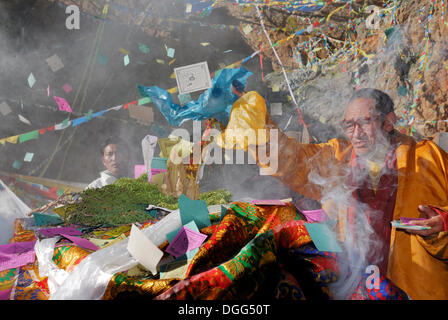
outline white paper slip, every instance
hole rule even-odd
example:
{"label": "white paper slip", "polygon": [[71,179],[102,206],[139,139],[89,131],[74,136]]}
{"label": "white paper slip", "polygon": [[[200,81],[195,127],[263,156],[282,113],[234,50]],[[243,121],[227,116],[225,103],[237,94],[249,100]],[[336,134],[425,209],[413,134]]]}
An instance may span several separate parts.
{"label": "white paper slip", "polygon": [[131,230],[129,241],[127,246],[127,250],[131,255],[134,258],[154,275],[157,274],[157,266],[163,255],[163,252],[150,240],[149,240],[141,230],[133,224]]}

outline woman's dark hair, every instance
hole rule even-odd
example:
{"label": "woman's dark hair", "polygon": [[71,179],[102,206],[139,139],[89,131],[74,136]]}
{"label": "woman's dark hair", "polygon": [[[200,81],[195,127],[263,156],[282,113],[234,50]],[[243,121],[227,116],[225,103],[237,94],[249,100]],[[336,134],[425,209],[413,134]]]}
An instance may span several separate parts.
{"label": "woman's dark hair", "polygon": [[361,98],[371,99],[374,100],[375,108],[380,114],[384,116],[394,111],[394,103],[390,97],[390,96],[383,92],[379,90],[370,88],[364,88],[356,91],[350,99],[349,103],[356,99]]}

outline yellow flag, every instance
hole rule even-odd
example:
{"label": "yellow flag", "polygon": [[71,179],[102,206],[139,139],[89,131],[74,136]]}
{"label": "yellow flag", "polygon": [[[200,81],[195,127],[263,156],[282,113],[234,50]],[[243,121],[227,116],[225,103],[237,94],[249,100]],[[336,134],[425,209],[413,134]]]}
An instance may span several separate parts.
{"label": "yellow flag", "polygon": [[12,136],[5,139],[8,142],[14,144],[16,144],[18,140],[19,136],[20,135],[15,135],[17,136]]}

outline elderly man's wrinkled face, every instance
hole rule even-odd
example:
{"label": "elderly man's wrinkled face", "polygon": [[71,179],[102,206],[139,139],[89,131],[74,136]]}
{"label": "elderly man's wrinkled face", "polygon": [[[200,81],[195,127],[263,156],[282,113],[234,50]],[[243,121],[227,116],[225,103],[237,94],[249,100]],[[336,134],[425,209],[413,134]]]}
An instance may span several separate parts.
{"label": "elderly man's wrinkled face", "polygon": [[104,152],[102,159],[104,165],[112,174],[117,175],[125,174],[125,169],[127,164],[125,150],[116,144],[110,144],[105,147]]}
{"label": "elderly man's wrinkled face", "polygon": [[343,126],[345,131],[353,146],[355,153],[359,156],[367,155],[371,151],[374,149],[375,145],[385,138],[385,132],[382,128],[382,120],[374,106],[374,99],[358,98],[349,103],[346,110],[345,121],[344,119]]}

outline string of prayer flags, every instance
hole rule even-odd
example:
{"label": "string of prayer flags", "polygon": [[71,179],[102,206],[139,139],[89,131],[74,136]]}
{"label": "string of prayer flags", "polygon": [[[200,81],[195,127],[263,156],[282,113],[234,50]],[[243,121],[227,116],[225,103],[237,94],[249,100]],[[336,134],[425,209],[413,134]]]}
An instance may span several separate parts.
{"label": "string of prayer flags", "polygon": [[72,127],[74,127],[79,125],[88,121],[87,117],[85,116],[78,118],[72,120]]}
{"label": "string of prayer flags", "polygon": [[12,136],[5,139],[8,142],[12,144],[17,144],[19,137],[19,135],[15,135],[17,136]]}
{"label": "string of prayer flags", "polygon": [[59,110],[63,111],[72,112],[72,110],[69,103],[68,104],[67,100],[61,97],[54,96],[54,98],[57,104],[58,104]]}
{"label": "string of prayer flags", "polygon": [[35,130],[24,134],[19,135],[19,142],[22,143],[30,140],[37,139],[39,135],[39,130]]}
{"label": "string of prayer flags", "polygon": [[71,123],[70,118],[66,118],[62,123],[57,124],[54,126],[54,130],[59,131],[57,130],[62,130],[70,126]]}
{"label": "string of prayer flags", "polygon": [[146,97],[142,98],[138,100],[138,104],[139,106],[143,105],[148,104],[152,101],[151,100],[149,97]]}

